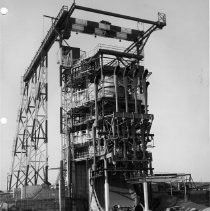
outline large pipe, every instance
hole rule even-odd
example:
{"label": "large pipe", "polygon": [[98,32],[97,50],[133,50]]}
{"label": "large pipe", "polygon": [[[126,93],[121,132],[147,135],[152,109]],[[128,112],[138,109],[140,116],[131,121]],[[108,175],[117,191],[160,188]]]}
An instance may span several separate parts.
{"label": "large pipe", "polygon": [[[128,103],[128,75],[129,69],[128,67],[126,68],[125,69],[123,73],[123,83],[124,87],[125,99],[125,104],[126,112],[129,112]],[[124,160],[127,156],[126,143],[125,134],[125,130],[123,130],[123,154]]]}
{"label": "large pipe", "polygon": [[104,184],[105,196],[105,211],[109,211],[109,188],[108,177],[107,164],[107,160],[108,159],[104,158],[104,172],[105,180]]}
{"label": "large pipe", "polygon": [[102,90],[102,96],[105,97],[105,93],[104,80],[103,66],[103,53],[100,58],[100,64],[101,72],[101,76]]}
{"label": "large pipe", "polygon": [[148,188],[147,183],[145,180],[143,183],[144,198],[144,211],[149,211],[148,196]]}
{"label": "large pipe", "polygon": [[[119,108],[118,97],[118,72],[120,67],[118,66],[116,66],[114,70],[114,78],[115,94],[115,98],[116,108],[116,112],[119,112]],[[114,154],[115,156],[116,148],[116,139],[114,139]],[[117,122],[117,133],[119,136],[119,126]],[[114,129],[113,132],[115,129],[115,116],[114,118],[113,125]]]}
{"label": "large pipe", "polygon": [[137,79],[138,81],[137,76],[137,69],[135,69],[133,73],[133,82],[134,94],[135,108],[135,113],[138,113],[138,109],[137,94]]}
{"label": "large pipe", "polygon": [[123,80],[124,86],[125,98],[125,102],[126,112],[128,112],[129,111],[128,106],[128,80],[127,76],[129,69],[130,68],[126,68],[123,73]]}
{"label": "large pipe", "polygon": [[94,85],[95,101],[95,119],[94,123],[92,127],[92,133],[93,147],[93,151],[94,155],[93,160],[93,171],[95,171],[96,165],[96,152],[97,154],[96,149],[96,129],[98,125],[98,80],[97,75],[94,80]]}
{"label": "large pipe", "polygon": [[99,78],[95,77],[94,82],[94,86],[95,100],[95,125],[97,128],[98,124],[98,79]]}
{"label": "large pipe", "polygon": [[118,97],[118,78],[117,73],[118,75],[119,66],[117,66],[114,70],[114,79],[115,93],[116,107],[116,112],[119,112]]}
{"label": "large pipe", "polygon": [[113,154],[116,155],[116,138],[115,140],[116,136],[116,124],[115,120],[116,122],[115,117],[113,117],[112,129],[114,141],[114,145]]}
{"label": "large pipe", "polygon": [[92,133],[93,147],[93,171],[97,170],[96,169],[96,131],[95,122],[92,127]]}

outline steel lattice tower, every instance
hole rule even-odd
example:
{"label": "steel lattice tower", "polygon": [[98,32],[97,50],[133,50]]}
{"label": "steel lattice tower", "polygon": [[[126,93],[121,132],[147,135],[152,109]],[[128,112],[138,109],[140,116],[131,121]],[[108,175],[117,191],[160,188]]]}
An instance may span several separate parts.
{"label": "steel lattice tower", "polygon": [[47,55],[42,57],[42,61],[37,69],[32,76],[29,81],[23,83],[22,99],[17,122],[18,122],[17,131],[16,137],[14,141],[13,155],[13,159],[10,178],[9,181],[9,189],[17,188],[24,185],[35,185],[48,182],[47,170],[48,166],[48,157],[47,146],[48,142],[47,131],[47,100],[48,96],[47,87]]}
{"label": "steel lattice tower", "polygon": [[14,142],[12,155],[13,157],[11,169],[11,172],[8,178],[8,189],[11,190],[14,188],[30,185],[39,185],[44,183],[48,184],[48,122],[47,118],[48,104],[48,81],[47,77],[48,69],[48,52],[55,41],[61,30],[63,28],[62,24],[65,20],[68,13],[68,7],[63,6],[59,12],[56,19],[53,21],[52,25],[27,70],[23,77],[22,84],[21,105],[18,114],[17,125],[17,133]]}

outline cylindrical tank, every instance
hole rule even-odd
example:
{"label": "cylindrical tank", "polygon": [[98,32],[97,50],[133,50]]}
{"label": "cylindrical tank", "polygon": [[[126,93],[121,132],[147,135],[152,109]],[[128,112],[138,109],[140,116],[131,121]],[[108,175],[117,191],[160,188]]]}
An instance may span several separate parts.
{"label": "cylindrical tank", "polygon": [[[105,76],[103,82],[102,80],[99,86],[99,95],[100,99],[102,97],[114,97],[115,95],[114,77],[113,75],[111,76]],[[121,77],[118,77],[119,81],[118,94],[119,97],[123,97],[124,96],[124,92],[123,89],[124,89],[122,85],[123,84],[122,79]]]}

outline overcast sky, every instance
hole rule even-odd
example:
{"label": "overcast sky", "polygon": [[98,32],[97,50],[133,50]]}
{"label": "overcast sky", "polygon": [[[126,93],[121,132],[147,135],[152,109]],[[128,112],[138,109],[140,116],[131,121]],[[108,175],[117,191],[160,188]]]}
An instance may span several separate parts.
{"label": "overcast sky", "polygon": [[[162,30],[154,32],[151,36],[145,48],[145,66],[154,74],[150,77],[149,96],[149,111],[156,116],[151,130],[155,135],[155,143],[156,147],[153,151],[153,165],[156,172],[191,173],[195,181],[210,181],[210,157],[209,134],[209,103],[208,51],[209,45],[208,0],[125,0],[91,0],[87,1],[77,0],[76,3],[81,5],[151,20],[157,20],[157,12],[164,12],[167,16],[167,26]],[[6,176],[10,169],[12,158],[11,150],[16,132],[16,125],[17,111],[20,104],[20,79],[29,65],[51,23],[49,19],[44,19],[43,15],[56,16],[63,5],[71,6],[72,0],[0,0],[0,7],[7,6],[10,12],[5,16],[0,15],[0,117],[7,116],[8,122],[4,125],[0,125],[0,189],[6,189]],[[50,168],[59,166],[60,152],[59,117],[60,98],[59,81],[57,58],[58,45],[56,42],[49,53],[49,156]],[[68,41],[70,45],[81,48],[88,51],[94,48],[97,43],[102,43],[103,39],[88,36],[72,34],[72,38]],[[106,18],[114,24],[137,29],[144,26],[140,24]],[[94,16],[88,14],[78,13],[78,17],[98,21],[105,17]],[[117,45],[122,45],[127,43],[115,41],[110,44]],[[52,182],[54,177],[50,172]]]}

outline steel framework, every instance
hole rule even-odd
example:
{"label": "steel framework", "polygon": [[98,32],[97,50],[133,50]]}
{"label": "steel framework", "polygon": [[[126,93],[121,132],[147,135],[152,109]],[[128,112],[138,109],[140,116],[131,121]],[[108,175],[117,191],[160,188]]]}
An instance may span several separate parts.
{"label": "steel framework", "polygon": [[[62,145],[61,180],[61,186],[66,186],[68,191],[67,196],[72,199],[72,209],[77,210],[75,201],[79,196],[76,189],[78,168],[86,160],[86,176],[90,179],[92,191],[94,192],[94,185],[97,178],[103,178],[105,187],[105,209],[109,210],[109,177],[111,173],[121,174],[128,181],[153,175],[152,156],[148,149],[153,141],[153,135],[150,131],[154,115],[148,113],[148,78],[151,73],[141,64],[144,57],[143,53],[144,47],[152,32],[158,29],[162,29],[166,24],[166,18],[164,14],[158,12],[158,21],[151,21],[95,9],[79,6],[74,3],[70,9],[63,7],[57,16],[23,78],[24,87],[22,95],[22,101],[18,121],[17,134],[14,142],[13,159],[9,183],[9,189],[27,185],[34,185],[42,183],[48,183],[48,172],[47,101],[48,97],[47,82],[47,73],[48,63],[47,54],[56,39],[60,44],[60,78],[61,96],[60,119],[60,129]],[[91,56],[86,56],[82,54],[80,49],[69,46],[66,41],[71,35],[71,31],[109,38],[130,41],[131,45],[124,49],[111,46],[99,45]],[[105,21],[96,22],[70,17],[75,9],[140,22],[148,25],[147,29],[143,31],[117,26]]]}
{"label": "steel framework", "polygon": [[[146,177],[153,174],[152,161],[152,154],[148,150],[149,147],[153,147],[153,136],[150,132],[153,119],[153,115],[148,113],[148,95],[147,90],[149,85],[148,78],[151,73],[141,65],[144,57],[143,52],[144,47],[151,33],[157,29],[161,29],[166,24],[165,15],[158,13],[158,22],[151,22],[143,21],[152,25],[145,31],[136,31],[132,29],[118,27],[104,21],[99,23],[85,20],[69,18],[68,26],[72,31],[117,39],[124,39],[132,42],[131,45],[124,49],[111,46],[100,45],[95,48],[93,55],[84,57],[80,55],[80,49],[70,47],[63,44],[63,40],[60,41],[61,61],[60,69],[61,103],[60,114],[61,124],[60,129],[62,137],[62,146],[64,177],[65,183],[68,189],[68,195],[72,200],[72,210],[84,209],[76,202],[83,199],[83,204],[87,203],[91,207],[93,202],[84,197],[88,194],[86,185],[81,186],[80,183],[85,179],[89,178],[91,182],[92,195],[91,200],[95,200],[99,211],[101,208],[95,192],[96,179],[103,178],[105,191],[104,195],[105,199],[105,209],[109,211],[109,175],[115,173],[123,175],[127,181],[131,181]],[[126,17],[102,11],[102,15],[104,14],[122,18]],[[100,11],[82,7],[82,10],[99,13]],[[86,171],[82,175],[87,175],[82,180],[77,181],[81,175],[81,171]],[[82,170],[79,170],[85,161],[87,166]],[[83,188],[83,194],[79,191]]]}
{"label": "steel framework", "polygon": [[25,185],[34,185],[42,183],[46,183],[48,180],[48,175],[47,171],[48,165],[48,152],[47,145],[48,141],[47,134],[47,100],[48,96],[47,87],[47,55],[42,57],[42,61],[36,71],[30,79],[30,80],[24,83],[23,84],[22,100],[17,122],[18,124],[16,137],[14,141],[13,155],[13,159],[11,173],[9,181],[9,189],[16,188]]}

